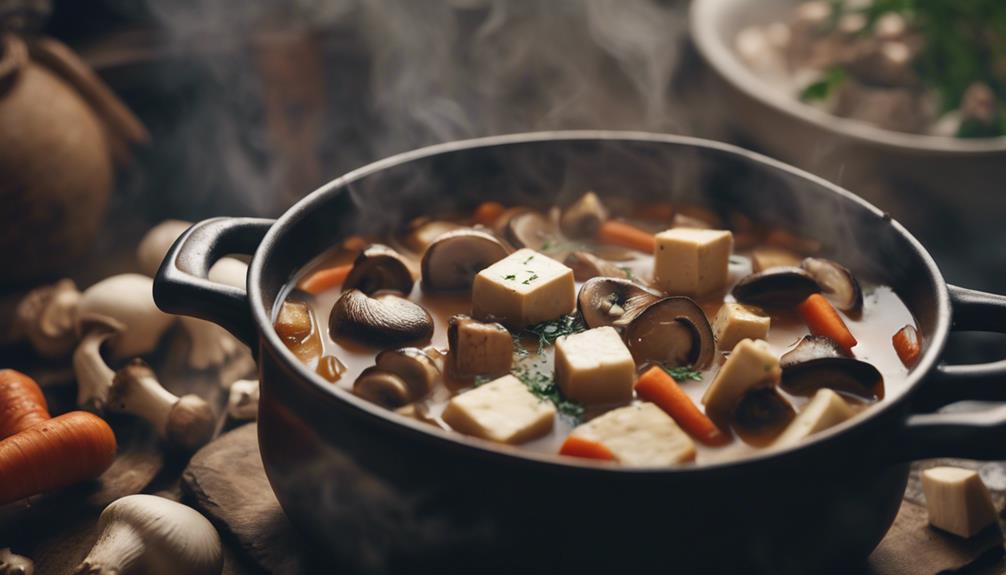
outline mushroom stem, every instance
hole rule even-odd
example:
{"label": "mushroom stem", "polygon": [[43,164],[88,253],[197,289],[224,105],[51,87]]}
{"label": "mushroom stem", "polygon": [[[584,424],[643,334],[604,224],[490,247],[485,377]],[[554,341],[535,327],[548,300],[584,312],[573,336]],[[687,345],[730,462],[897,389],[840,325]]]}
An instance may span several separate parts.
{"label": "mushroom stem", "polygon": [[221,365],[234,355],[240,351],[240,346],[236,339],[223,328],[210,322],[196,318],[186,316],[182,316],[180,322],[183,328],[189,336],[190,346],[187,360],[189,367],[199,370]]}
{"label": "mushroom stem", "polygon": [[190,507],[160,497],[140,494],[124,497],[112,502],[102,513],[99,520],[100,536],[88,555],[73,571],[74,575],[116,575],[135,572],[156,575],[183,573],[190,575],[218,575],[222,569],[222,551],[219,535],[207,519]]}
{"label": "mushroom stem", "polygon": [[229,416],[233,419],[239,421],[256,419],[258,414],[259,394],[259,382],[256,380],[238,380],[230,386],[228,399],[227,410]]}
{"label": "mushroom stem", "polygon": [[8,548],[0,549],[0,575],[33,575],[35,571],[34,564],[30,558],[15,554]]}
{"label": "mushroom stem", "polygon": [[80,408],[99,414],[106,406],[115,371],[109,368],[101,354],[101,348],[104,343],[124,329],[123,325],[112,319],[99,316],[92,316],[83,320],[81,325],[87,331],[73,354],[72,363],[78,386],[77,403]]}
{"label": "mushroom stem", "polygon": [[185,451],[193,451],[205,444],[211,439],[215,430],[216,417],[212,408],[206,401],[195,395],[176,396],[162,386],[149,366],[141,360],[136,359],[116,373],[109,395],[108,410],[113,412],[128,413],[143,418],[152,424],[161,438],[171,445]]}

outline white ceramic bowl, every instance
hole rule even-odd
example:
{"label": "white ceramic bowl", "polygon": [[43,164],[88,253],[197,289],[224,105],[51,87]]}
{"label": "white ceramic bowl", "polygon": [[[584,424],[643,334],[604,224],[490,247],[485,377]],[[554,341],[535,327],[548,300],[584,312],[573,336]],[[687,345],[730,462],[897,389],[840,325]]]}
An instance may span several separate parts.
{"label": "white ceramic bowl", "polygon": [[713,73],[717,93],[724,101],[728,124],[745,143],[850,188],[890,212],[934,247],[937,257],[952,276],[977,280],[978,285],[990,286],[975,275],[975,262],[966,257],[991,244],[992,249],[981,262],[985,265],[1006,266],[1006,221],[1006,138],[966,139],[909,134],[883,129],[861,121],[838,117],[802,102],[757,75],[740,58],[733,46],[738,32],[751,24],[765,24],[787,19],[800,0],[693,0],[691,7],[691,29],[694,45]]}

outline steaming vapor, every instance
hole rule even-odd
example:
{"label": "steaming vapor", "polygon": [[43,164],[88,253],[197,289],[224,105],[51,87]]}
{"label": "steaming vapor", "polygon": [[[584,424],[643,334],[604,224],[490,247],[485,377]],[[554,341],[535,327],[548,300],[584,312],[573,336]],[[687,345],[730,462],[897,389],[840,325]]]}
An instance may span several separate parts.
{"label": "steaming vapor", "polygon": [[187,195],[178,204],[226,213],[274,215],[319,184],[373,159],[432,143],[495,134],[544,129],[597,128],[687,132],[683,116],[668,96],[684,40],[686,3],[645,0],[319,0],[239,2],[235,1],[149,0],[145,8],[167,31],[180,52],[197,58],[205,67],[212,94],[193,101],[189,112],[174,122],[160,139],[180,146],[172,156],[185,176]]}

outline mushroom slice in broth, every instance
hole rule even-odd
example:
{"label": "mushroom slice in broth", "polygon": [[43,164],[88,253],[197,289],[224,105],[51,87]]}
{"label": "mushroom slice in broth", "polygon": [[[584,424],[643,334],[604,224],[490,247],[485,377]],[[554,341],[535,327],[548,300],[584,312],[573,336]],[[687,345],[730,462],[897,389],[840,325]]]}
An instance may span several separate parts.
{"label": "mushroom slice in broth", "polygon": [[802,269],[794,267],[777,267],[762,272],[749,275],[742,279],[734,286],[732,293],[736,300],[741,303],[757,305],[766,308],[793,307],[804,301],[811,294],[820,292],[821,288],[811,275]]}
{"label": "mushroom slice in broth", "polygon": [[790,394],[802,396],[812,396],[818,389],[825,388],[854,395],[867,400],[878,400],[884,397],[883,375],[872,364],[844,355],[837,344],[828,338],[820,336],[805,336],[794,349],[784,354],[780,360],[782,375],[780,386]]}
{"label": "mushroom slice in broth", "polygon": [[863,294],[860,284],[854,275],[845,267],[831,260],[820,258],[805,258],[800,265],[819,285],[824,296],[839,309],[850,314],[858,314],[862,311],[863,303]]}
{"label": "mushroom slice in broth", "polygon": [[499,240],[487,233],[472,229],[462,229],[446,233],[437,238],[427,249],[423,256],[421,266],[423,291],[456,291],[470,289],[475,276],[479,271],[508,256],[508,250]]}
{"label": "mushroom slice in broth", "polygon": [[343,293],[333,307],[329,320],[330,333],[344,336],[362,343],[381,346],[429,340],[433,333],[433,319],[424,307],[394,294],[381,294],[371,297],[358,290],[354,289]]}
{"label": "mushroom slice in broth", "polygon": [[627,325],[624,333],[628,349],[637,363],[651,362],[671,366],[691,365],[700,370],[710,366],[715,356],[716,346],[711,326],[702,309],[690,298],[679,296],[661,298],[642,309]]}
{"label": "mushroom slice in broth", "polygon": [[412,291],[414,281],[407,262],[403,256],[391,248],[382,244],[372,244],[360,253],[355,260],[352,268],[343,284],[343,290],[357,289],[368,295],[381,291],[394,291],[406,295]]}
{"label": "mushroom slice in broth", "polygon": [[592,328],[611,325],[618,327],[624,326],[644,308],[662,297],[660,293],[644,287],[626,279],[607,277],[597,277],[587,281],[581,286],[577,300],[578,309],[587,327]]}

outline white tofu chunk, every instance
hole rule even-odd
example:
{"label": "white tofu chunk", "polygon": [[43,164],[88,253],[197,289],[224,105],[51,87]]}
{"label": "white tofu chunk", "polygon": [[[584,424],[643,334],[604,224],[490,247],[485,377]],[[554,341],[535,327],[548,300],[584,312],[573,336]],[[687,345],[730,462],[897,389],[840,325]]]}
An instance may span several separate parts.
{"label": "white tofu chunk", "polygon": [[654,257],[654,283],[661,289],[673,295],[701,296],[723,289],[727,284],[729,259],[733,248],[733,237],[731,231],[687,228],[675,228],[656,234],[656,249]]}
{"label": "white tofu chunk", "polygon": [[773,447],[778,448],[790,447],[799,443],[809,436],[834,426],[854,416],[854,411],[842,397],[830,389],[824,388],[818,390],[798,415],[776,439],[773,443]]}
{"label": "white tofu chunk", "polygon": [[924,471],[922,475],[922,486],[926,499],[930,522],[933,526],[964,538],[969,538],[980,532],[996,521],[996,511],[989,492],[976,471],[961,468],[947,467],[936,467]]}
{"label": "white tofu chunk", "polygon": [[713,329],[720,349],[730,350],[742,339],[765,340],[770,328],[771,319],[762,314],[761,310],[755,307],[736,303],[725,303],[720,309],[714,321]]}
{"label": "white tofu chunk", "polygon": [[751,389],[774,386],[779,380],[781,372],[778,358],[773,354],[765,341],[744,339],[735,346],[703,396],[702,401],[709,416],[715,419],[725,420],[729,418],[741,398]]}
{"label": "white tofu chunk", "polygon": [[464,434],[508,444],[520,444],[549,433],[553,427],[556,411],[552,403],[541,399],[532,394],[522,382],[512,375],[507,375],[452,398],[442,414],[442,419],[454,430]]}
{"label": "white tofu chunk", "polygon": [[600,443],[611,451],[618,462],[628,466],[665,466],[694,460],[696,451],[694,442],[677,424],[674,420],[654,404],[644,402],[610,411],[574,429],[572,435]]}
{"label": "white tofu chunk", "polygon": [[585,405],[624,403],[631,401],[635,376],[635,364],[632,356],[616,330],[608,325],[560,338],[555,344],[555,379],[565,397]]}
{"label": "white tofu chunk", "polygon": [[513,340],[508,330],[497,322],[481,322],[464,315],[456,315],[449,318],[448,337],[451,366],[455,375],[466,377],[478,375],[499,376],[510,372],[512,366],[513,350]]}
{"label": "white tofu chunk", "polygon": [[508,326],[523,327],[554,319],[572,312],[575,308],[575,286],[573,272],[570,268],[549,257],[529,249],[521,249],[479,272],[474,279],[472,296],[473,316],[481,321],[498,321]]}
{"label": "white tofu chunk", "polygon": [[751,257],[753,272],[758,273],[769,269],[781,267],[799,267],[802,258],[792,251],[783,248],[771,247],[763,247],[753,250]]}

